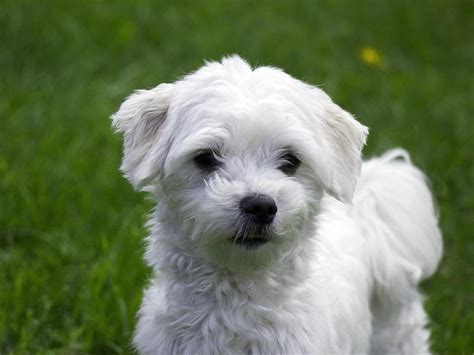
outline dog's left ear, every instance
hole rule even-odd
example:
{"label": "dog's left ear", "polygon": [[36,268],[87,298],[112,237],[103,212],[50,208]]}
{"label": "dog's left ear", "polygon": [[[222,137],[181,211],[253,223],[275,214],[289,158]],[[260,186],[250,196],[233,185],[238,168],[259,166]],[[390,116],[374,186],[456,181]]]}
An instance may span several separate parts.
{"label": "dog's left ear", "polygon": [[362,160],[361,151],[365,143],[368,132],[368,128],[356,121],[353,116],[331,101],[328,96],[328,101],[322,106],[322,116],[323,132],[325,147],[325,154],[327,157],[327,163],[329,167],[329,180],[326,185],[328,193],[340,200],[347,203],[351,202],[352,198],[360,171]]}
{"label": "dog's left ear", "polygon": [[139,189],[146,185],[148,181],[157,176],[163,165],[166,154],[166,145],[161,143],[160,129],[165,121],[170,102],[170,97],[173,84],[161,84],[150,90],[138,90],[126,99],[121,105],[118,111],[112,116],[113,126],[116,130],[124,135],[124,149],[121,170],[135,188]]}

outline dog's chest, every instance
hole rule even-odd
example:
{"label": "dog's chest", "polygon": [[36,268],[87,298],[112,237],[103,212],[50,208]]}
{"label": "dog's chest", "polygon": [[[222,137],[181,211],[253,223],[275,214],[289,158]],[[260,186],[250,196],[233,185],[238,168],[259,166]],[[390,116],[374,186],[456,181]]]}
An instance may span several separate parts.
{"label": "dog's chest", "polygon": [[[169,294],[165,296],[163,285],[154,285],[146,293],[142,307],[142,314],[148,315],[140,318],[137,330],[136,342],[145,344],[161,353],[228,354],[289,354],[312,353],[331,353],[341,349],[341,353],[356,352],[365,352],[369,330],[360,317],[353,317],[351,309],[363,309],[363,305],[355,303],[340,303],[336,294],[331,293],[332,297],[323,288],[305,285],[286,294],[283,288],[276,297],[267,292],[267,297],[253,298],[243,292],[230,288],[216,286],[209,288],[212,292],[193,293],[188,289],[182,289],[173,296]],[[363,319],[370,320],[367,314]]]}
{"label": "dog's chest", "polygon": [[254,299],[242,293],[234,292],[226,295],[225,301],[217,302],[215,298],[208,295],[201,297],[195,295],[185,308],[182,302],[169,305],[166,311],[157,315],[157,326],[166,328],[166,334],[171,335],[173,347],[181,352],[206,353],[274,354],[328,352],[336,348],[337,341],[330,325],[331,321],[328,317],[327,307],[318,305],[314,297],[306,293],[295,293],[292,298],[282,298]]}

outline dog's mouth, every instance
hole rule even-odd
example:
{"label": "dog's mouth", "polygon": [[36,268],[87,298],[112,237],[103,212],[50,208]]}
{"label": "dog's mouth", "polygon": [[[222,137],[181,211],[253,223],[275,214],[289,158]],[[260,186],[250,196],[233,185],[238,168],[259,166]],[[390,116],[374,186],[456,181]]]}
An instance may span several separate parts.
{"label": "dog's mouth", "polygon": [[248,250],[252,250],[257,249],[270,241],[270,238],[267,236],[254,236],[250,237],[240,236],[239,237],[235,237],[230,239],[231,243],[244,248]]}
{"label": "dog's mouth", "polygon": [[237,233],[231,238],[229,240],[231,243],[248,250],[254,250],[259,248],[271,240],[271,234],[268,228],[263,226],[252,226],[250,229],[248,225],[244,232]]}

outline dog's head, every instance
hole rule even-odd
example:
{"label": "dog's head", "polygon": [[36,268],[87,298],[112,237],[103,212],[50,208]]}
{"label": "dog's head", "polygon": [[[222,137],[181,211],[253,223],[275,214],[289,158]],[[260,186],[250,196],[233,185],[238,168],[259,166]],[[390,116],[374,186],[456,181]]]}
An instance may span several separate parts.
{"label": "dog's head", "polygon": [[167,217],[184,240],[176,242],[187,243],[201,256],[219,265],[226,266],[267,264],[293,250],[299,241],[313,236],[314,220],[324,191],[342,201],[350,202],[360,169],[362,148],[368,130],[337,105],[321,90],[295,79],[278,69],[267,67],[253,69],[239,57],[233,56],[218,62],[207,63],[200,69],[173,84],[162,84],[151,90],[141,90],[128,97],[113,118],[114,127],[124,134],[124,155],[121,169],[135,188],[154,192],[166,209]]}

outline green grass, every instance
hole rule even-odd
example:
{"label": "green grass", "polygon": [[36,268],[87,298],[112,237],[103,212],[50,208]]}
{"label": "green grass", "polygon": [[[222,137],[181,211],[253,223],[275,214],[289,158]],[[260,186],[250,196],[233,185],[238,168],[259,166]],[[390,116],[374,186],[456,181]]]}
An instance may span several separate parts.
{"label": "green grass", "polygon": [[[423,285],[433,329],[432,349],[438,353],[472,353],[474,349],[474,244],[471,238],[474,218],[474,77],[474,5],[470,0],[395,1],[218,1],[128,1],[1,1],[0,8],[0,353],[129,353],[135,315],[149,272],[142,261],[144,230],[142,226],[151,204],[133,190],[118,172],[121,150],[120,140],[112,132],[108,117],[132,90],[171,81],[202,64],[202,59],[218,59],[225,54],[239,53],[254,64],[272,64],[286,69],[290,74],[321,86],[338,102],[372,128],[365,155],[376,154],[396,145],[410,150],[415,162],[428,173],[438,200],[446,251],[438,274]],[[372,66],[361,60],[360,51],[367,46],[377,50],[382,60]]]}

